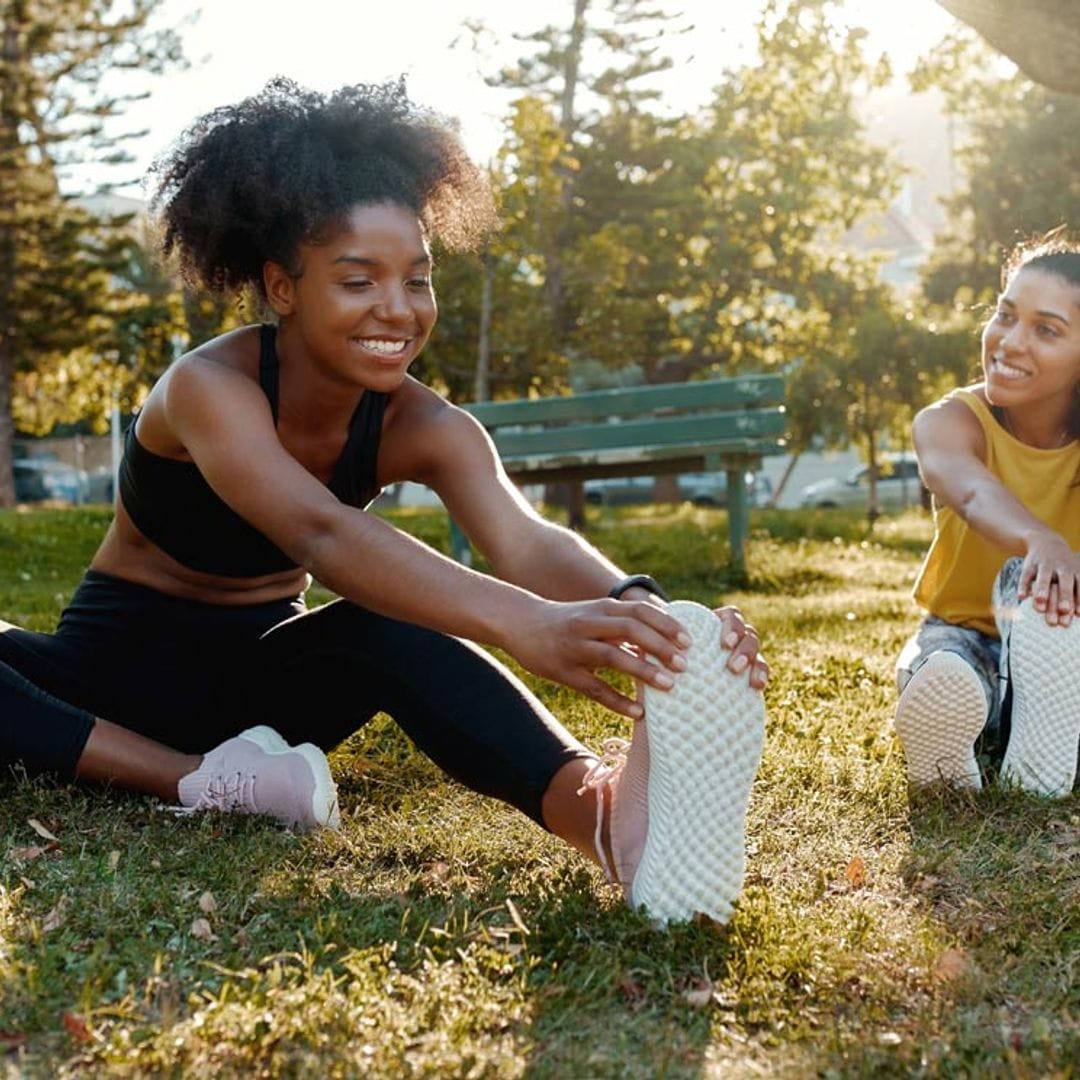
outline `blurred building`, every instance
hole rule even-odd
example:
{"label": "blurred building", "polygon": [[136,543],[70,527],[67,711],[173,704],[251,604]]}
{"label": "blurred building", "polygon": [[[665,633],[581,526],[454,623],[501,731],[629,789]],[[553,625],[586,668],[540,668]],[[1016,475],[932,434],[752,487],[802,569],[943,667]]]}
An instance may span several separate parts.
{"label": "blurred building", "polygon": [[933,246],[935,233],[945,224],[945,213],[941,200],[955,189],[955,169],[951,120],[946,114],[941,94],[937,91],[913,94],[896,85],[870,95],[861,110],[869,139],[890,149],[908,172],[895,199],[887,211],[859,221],[844,237],[844,244],[858,251],[879,253],[883,258],[882,277],[904,292],[917,288],[919,269]]}

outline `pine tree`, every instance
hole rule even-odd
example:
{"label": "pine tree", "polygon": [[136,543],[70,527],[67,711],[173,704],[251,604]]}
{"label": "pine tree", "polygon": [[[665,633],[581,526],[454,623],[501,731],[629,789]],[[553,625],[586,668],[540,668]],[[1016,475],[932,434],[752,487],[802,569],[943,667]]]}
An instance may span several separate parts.
{"label": "pine tree", "polygon": [[[535,232],[542,260],[543,294],[550,327],[550,348],[566,363],[573,357],[575,336],[582,312],[575,300],[566,253],[579,241],[581,231],[577,185],[592,129],[611,110],[635,112],[657,97],[657,91],[642,85],[642,80],[671,67],[672,60],[659,49],[664,36],[679,32],[679,18],[661,11],[649,0],[571,0],[568,26],[551,24],[519,38],[534,50],[489,80],[494,85],[522,92],[511,138],[525,134],[520,122],[525,115],[544,143],[539,147],[522,147],[526,156],[554,152],[546,181],[554,197],[536,205],[544,216]],[[541,104],[551,121],[537,123],[536,104]]]}
{"label": "pine tree", "polygon": [[133,96],[109,93],[104,73],[128,70],[157,73],[182,60],[178,39],[172,31],[151,31],[147,25],[163,0],[3,0],[0,4],[0,506],[14,502],[12,470],[13,386],[16,371],[34,371],[54,358],[82,350],[88,375],[101,347],[117,361],[123,334],[109,329],[109,318],[117,309],[116,271],[131,254],[130,242],[115,234],[122,221],[93,216],[60,190],[59,178],[64,169],[87,160],[118,164],[127,159],[119,138],[107,132],[108,120],[120,115]]}

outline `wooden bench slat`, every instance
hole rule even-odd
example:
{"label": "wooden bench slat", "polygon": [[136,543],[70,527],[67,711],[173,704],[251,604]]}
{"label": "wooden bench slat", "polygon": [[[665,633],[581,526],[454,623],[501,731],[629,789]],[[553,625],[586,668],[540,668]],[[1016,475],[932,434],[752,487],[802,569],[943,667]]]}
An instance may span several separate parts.
{"label": "wooden bench slat", "polygon": [[491,430],[517,424],[549,424],[562,421],[597,419],[614,416],[630,416],[662,410],[689,410],[715,407],[734,408],[743,405],[780,404],[783,400],[783,377],[775,375],[756,375],[729,379],[632,387],[580,393],[563,397],[470,403],[463,407]]}
{"label": "wooden bench slat", "polygon": [[725,466],[716,464],[718,459],[726,460],[744,457],[755,461],[763,455],[786,453],[786,446],[780,438],[700,446],[676,445],[621,448],[604,451],[582,451],[559,454],[541,454],[525,457],[503,457],[504,468],[512,478],[523,483],[544,482],[549,479],[567,479],[618,476],[657,475],[678,472],[722,471]]}
{"label": "wooden bench slat", "polygon": [[692,447],[728,441],[745,441],[754,437],[781,436],[786,428],[785,414],[776,408],[769,410],[746,410],[706,415],[685,414],[677,416],[596,424],[555,427],[539,430],[510,431],[494,430],[493,435],[497,449],[504,460],[537,454],[556,455],[570,451],[591,451],[621,447],[638,448],[678,445]]}

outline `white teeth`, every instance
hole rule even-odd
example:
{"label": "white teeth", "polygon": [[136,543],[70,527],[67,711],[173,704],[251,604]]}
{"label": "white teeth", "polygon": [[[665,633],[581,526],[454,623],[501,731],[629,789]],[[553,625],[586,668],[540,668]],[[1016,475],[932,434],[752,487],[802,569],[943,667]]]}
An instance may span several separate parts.
{"label": "white teeth", "polygon": [[999,375],[1007,379],[1018,379],[1027,377],[1029,373],[1022,369],[1009,364],[999,357],[993,357],[993,364]]}
{"label": "white teeth", "polygon": [[408,342],[401,340],[369,339],[358,339],[360,344],[366,349],[386,355],[394,355],[403,352]]}

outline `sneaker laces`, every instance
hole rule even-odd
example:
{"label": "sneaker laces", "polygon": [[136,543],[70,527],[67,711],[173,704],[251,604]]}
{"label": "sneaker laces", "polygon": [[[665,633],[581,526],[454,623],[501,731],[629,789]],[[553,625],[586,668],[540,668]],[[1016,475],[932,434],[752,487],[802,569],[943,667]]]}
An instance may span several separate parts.
{"label": "sneaker laces", "polygon": [[204,789],[195,802],[189,806],[181,806],[169,808],[177,815],[187,815],[205,810],[216,810],[227,812],[239,809],[255,812],[254,793],[255,774],[237,772],[214,775],[208,780]]}
{"label": "sneaker laces", "polygon": [[609,881],[616,881],[602,842],[602,833],[605,803],[603,789],[609,789],[609,801],[614,792],[614,788],[626,765],[630,742],[624,738],[613,737],[604,740],[601,745],[601,754],[586,772],[577,791],[579,796],[589,791],[596,791],[596,823],[594,835],[594,847],[602,869]]}

